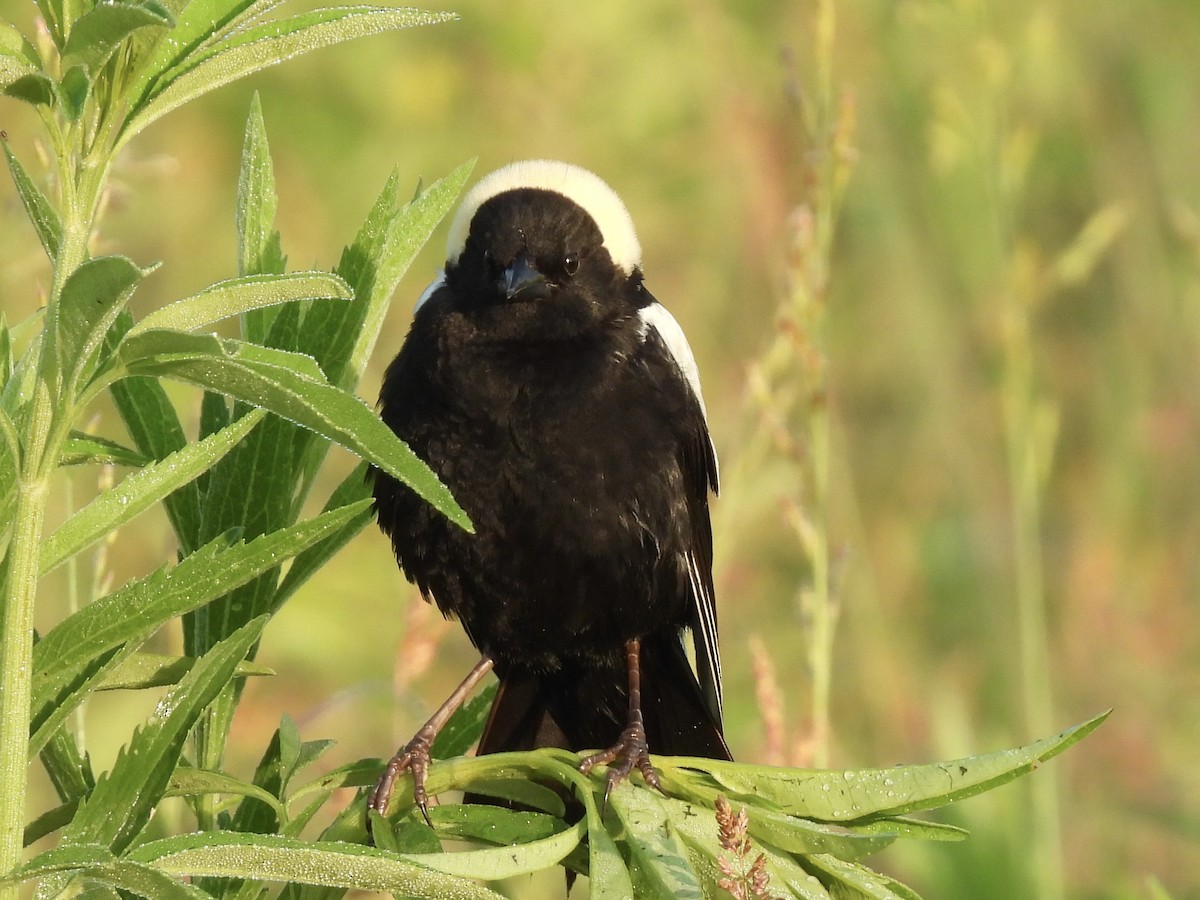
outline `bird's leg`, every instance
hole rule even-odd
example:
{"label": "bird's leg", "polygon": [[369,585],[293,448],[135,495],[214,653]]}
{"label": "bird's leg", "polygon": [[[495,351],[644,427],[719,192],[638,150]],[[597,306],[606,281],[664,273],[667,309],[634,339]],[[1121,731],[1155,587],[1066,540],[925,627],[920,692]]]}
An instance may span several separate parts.
{"label": "bird's leg", "polygon": [[647,784],[662,791],[659,778],[651,763],[641,707],[640,678],[640,640],[632,639],[625,644],[629,686],[629,708],[627,725],[616,744],[584,759],[579,766],[581,773],[588,774],[596,765],[616,763],[610,767],[606,777],[605,801],[614,787],[627,777],[635,766],[640,771]]}
{"label": "bird's leg", "polygon": [[427,771],[431,761],[430,751],[433,741],[449,719],[479,682],[493,667],[493,660],[485,654],[447,699],[404,747],[390,760],[384,773],[375,785],[368,802],[368,809],[385,816],[396,779],[402,771],[410,771],[412,775],[414,800],[426,821],[431,825],[427,809],[427,797],[424,785]]}

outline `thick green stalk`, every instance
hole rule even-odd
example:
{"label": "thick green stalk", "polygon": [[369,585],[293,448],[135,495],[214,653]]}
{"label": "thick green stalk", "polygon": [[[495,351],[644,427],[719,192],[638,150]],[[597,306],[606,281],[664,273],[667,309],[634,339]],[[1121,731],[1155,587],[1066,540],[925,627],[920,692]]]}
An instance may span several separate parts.
{"label": "thick green stalk", "polygon": [[[37,599],[38,567],[51,476],[67,437],[75,398],[61,396],[56,371],[53,333],[57,303],[67,279],[87,257],[87,244],[106,165],[86,169],[77,177],[70,159],[59,157],[59,174],[63,235],[53,267],[51,292],[37,379],[23,441],[13,533],[7,554],[8,571],[3,590],[3,617],[0,635],[0,872],[9,873],[21,864],[27,790],[29,725],[31,704],[32,636]],[[0,900],[17,900],[17,886],[0,887]],[[55,145],[61,146],[60,134],[52,133]]]}
{"label": "thick green stalk", "polygon": [[[36,454],[26,454],[19,478],[18,495],[12,539],[8,550],[8,575],[4,588],[3,629],[0,633],[0,872],[9,873],[21,864],[28,762],[28,745],[30,713],[32,633],[36,600],[37,570],[49,485],[49,474]],[[49,390],[40,384],[34,398],[28,436],[44,446],[52,411]],[[0,886],[0,900],[16,900],[18,888]]]}

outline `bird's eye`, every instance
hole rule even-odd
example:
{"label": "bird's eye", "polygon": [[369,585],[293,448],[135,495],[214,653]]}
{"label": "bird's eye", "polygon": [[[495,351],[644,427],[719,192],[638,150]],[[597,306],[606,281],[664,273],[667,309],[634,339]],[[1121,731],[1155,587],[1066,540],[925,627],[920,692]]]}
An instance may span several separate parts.
{"label": "bird's eye", "polygon": [[578,254],[574,253],[569,253],[563,257],[562,265],[563,270],[567,276],[574,276],[578,271],[580,263],[580,258]]}

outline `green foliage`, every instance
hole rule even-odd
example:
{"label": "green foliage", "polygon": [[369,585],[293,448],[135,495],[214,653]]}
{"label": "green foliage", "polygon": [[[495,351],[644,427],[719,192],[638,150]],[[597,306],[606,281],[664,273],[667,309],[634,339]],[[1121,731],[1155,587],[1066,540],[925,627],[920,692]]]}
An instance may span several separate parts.
{"label": "green foliage", "polygon": [[[165,797],[191,801],[202,827],[217,828],[213,797],[239,797],[273,813],[268,831],[288,820],[278,795],[288,783],[246,784],[217,768],[241,678],[270,672],[250,662],[271,613],[370,518],[364,463],[325,501],[323,513],[303,521],[299,516],[331,440],[408,483],[464,528],[470,524],[448,492],[353,393],[394,284],[456,197],[470,166],[401,205],[393,176],[337,272],[287,272],[271,222],[276,202],[260,109],[252,110],[238,211],[242,272],[134,321],[128,302],[153,269],[119,254],[91,256],[90,246],[111,166],[121,146],[151,122],[187,100],[291,56],[365,35],[447,18],[408,10],[353,8],[318,10],[271,21],[263,18],[275,4],[124,2],[76,6],[50,0],[37,5],[48,29],[47,58],[7,22],[0,26],[0,85],[9,97],[37,106],[55,154],[50,193],[5,144],[11,179],[53,269],[46,312],[12,328],[0,322],[3,392],[0,396],[0,543],[4,597],[0,690],[3,706],[0,763],[0,897],[14,896],[18,884],[37,880],[42,897],[91,883],[145,897],[208,896],[196,886],[183,886],[147,847],[143,832]],[[180,545],[181,560],[94,598],[31,643],[40,575],[67,564],[161,501]],[[97,779],[70,723],[92,693],[170,687],[152,718],[134,732],[110,770]],[[102,463],[131,466],[125,477],[47,532],[45,511],[62,467]],[[190,441],[161,379],[205,387],[199,438]],[[62,802],[25,823],[26,765],[39,757]],[[132,443],[88,434],[76,425],[106,393],[114,400]],[[186,657],[144,651],[145,642],[181,615],[189,622]],[[60,831],[57,847],[20,870],[21,845]],[[240,321],[245,339],[189,334],[224,318]],[[316,757],[316,745],[302,745],[291,762],[297,768]],[[278,859],[304,858],[303,847],[289,847]],[[183,763],[189,741],[202,767]],[[375,879],[400,885],[395,873]],[[142,860],[128,853],[139,842]]]}
{"label": "green foliage", "polygon": [[[224,84],[308,51],[402,27],[445,21],[447,15],[374,7],[319,9],[271,18],[276,0],[177,0],[73,4],[36,0],[47,31],[38,45],[0,21],[0,90],[39,115],[52,153],[50,178],[35,177],[5,144],[11,181],[52,268],[46,310],[12,326],[0,318],[0,583],[0,900],[34,884],[39,897],[258,898],[276,881],[290,900],[338,897],[353,888],[410,896],[498,897],[482,884],[559,866],[588,877],[592,897],[719,897],[727,888],[731,855],[754,847],[773,892],[803,897],[912,897],[913,892],[859,862],[898,839],[959,840],[964,831],[907,816],[1005,783],[1078,740],[1100,719],[1020,750],[933,766],[845,772],[786,770],[702,760],[658,759],[667,797],[633,783],[605,798],[602,774],[581,775],[574,755],[556,751],[463,758],[481,730],[491,697],[487,691],[460,710],[435,743],[430,791],[468,790],[517,807],[443,804],[422,821],[403,789],[392,817],[372,820],[378,847],[367,847],[362,794],[314,839],[314,822],[343,787],[367,787],[382,769],[369,759],[315,777],[307,772],[332,742],[303,741],[285,717],[249,780],[225,769],[225,748],[244,678],[272,674],[252,659],[273,617],[300,586],[371,520],[367,463],[394,474],[462,528],[471,523],[443,485],[354,394],[396,285],[457,197],[472,169],[467,163],[403,202],[399,175],[391,176],[332,272],[287,272],[282,240],[275,228],[276,186],[261,108],[255,97],[246,125],[236,207],[237,273],[136,319],[128,304],[135,291],[152,291],[154,268],[117,253],[93,256],[92,244],[115,156],[132,138],[170,111]],[[103,585],[39,637],[32,631],[41,577],[61,566],[73,571],[84,554],[160,503],[173,530],[180,558],[111,590]],[[165,690],[155,710],[131,735],[109,770],[96,775],[79,721],[98,692]],[[64,466],[126,466],[118,483],[50,528],[49,499],[62,488]],[[363,458],[308,519],[303,517],[332,442]],[[58,793],[58,804],[26,818],[28,765],[36,758]],[[190,436],[166,380],[201,389],[198,433]],[[106,397],[114,404],[127,435],[93,436],[81,425]],[[174,797],[195,833],[164,836],[158,813]],[[184,654],[159,654],[147,643],[182,618]],[[726,796],[748,811],[736,847],[718,804]],[[222,319],[237,335],[196,334]],[[468,841],[471,849],[443,853],[442,840]],[[27,846],[44,840],[54,845],[25,859]]]}

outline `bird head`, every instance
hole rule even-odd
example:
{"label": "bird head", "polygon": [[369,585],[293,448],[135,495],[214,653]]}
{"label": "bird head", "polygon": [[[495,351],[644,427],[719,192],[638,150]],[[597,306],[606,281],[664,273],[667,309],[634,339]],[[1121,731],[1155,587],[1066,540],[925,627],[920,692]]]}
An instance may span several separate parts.
{"label": "bird head", "polygon": [[641,291],[640,248],[630,216],[620,198],[600,178],[585,169],[562,162],[537,160],[513,163],[483,178],[465,197],[450,227],[444,281],[448,291],[439,292],[439,301],[456,305],[456,311],[472,319],[482,336],[498,340],[547,341],[574,337],[610,323],[626,322],[650,299]]}

